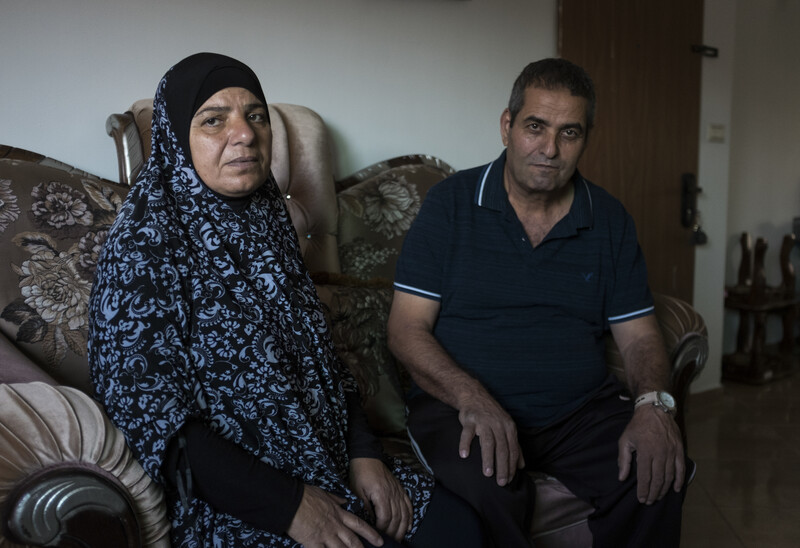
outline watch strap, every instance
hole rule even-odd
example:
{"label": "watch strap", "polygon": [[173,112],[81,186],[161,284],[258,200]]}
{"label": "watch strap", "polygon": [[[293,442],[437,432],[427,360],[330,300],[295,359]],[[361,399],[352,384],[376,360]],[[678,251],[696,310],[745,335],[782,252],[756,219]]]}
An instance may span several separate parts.
{"label": "watch strap", "polygon": [[668,398],[668,401],[674,401],[674,398],[668,393],[660,391],[651,391],[639,396],[635,401],[634,407],[637,408],[641,406],[650,404],[660,408],[667,413],[672,413],[676,411],[675,407],[669,403],[665,404],[662,400],[661,393]]}

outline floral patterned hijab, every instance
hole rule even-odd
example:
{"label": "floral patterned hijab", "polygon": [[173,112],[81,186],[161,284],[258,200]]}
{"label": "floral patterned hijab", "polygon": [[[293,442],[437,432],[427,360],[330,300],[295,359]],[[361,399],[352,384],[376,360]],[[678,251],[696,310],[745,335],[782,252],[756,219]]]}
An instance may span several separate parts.
{"label": "floral patterned hijab", "polygon": [[[113,422],[123,431],[132,450],[149,475],[163,483],[161,468],[167,443],[189,417],[201,418],[210,428],[288,475],[347,497],[351,512],[362,513],[361,503],[347,488],[348,459],[345,440],[348,423],[344,391],[354,389],[352,380],[336,358],[317,295],[303,264],[295,232],[275,182],[271,179],[247,198],[244,208],[234,208],[202,183],[188,156],[188,125],[194,110],[220,88],[244,86],[263,101],[264,95],[253,72],[238,61],[216,54],[197,54],[175,65],[161,80],[154,102],[151,156],[113,224],[99,261],[90,304],[89,353],[93,386]],[[246,536],[251,545],[293,545],[290,539],[252,530],[230,516],[217,514],[202,501],[194,500],[188,509],[173,503],[173,527],[206,531],[210,538],[225,545],[241,545]]]}

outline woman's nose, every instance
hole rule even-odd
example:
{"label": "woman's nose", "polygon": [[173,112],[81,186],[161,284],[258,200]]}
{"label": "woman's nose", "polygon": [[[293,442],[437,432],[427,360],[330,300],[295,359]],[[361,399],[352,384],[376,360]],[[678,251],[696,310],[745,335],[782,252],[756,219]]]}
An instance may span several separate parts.
{"label": "woman's nose", "polygon": [[246,118],[237,116],[232,120],[231,127],[231,139],[234,144],[249,144],[255,139],[255,132]]}

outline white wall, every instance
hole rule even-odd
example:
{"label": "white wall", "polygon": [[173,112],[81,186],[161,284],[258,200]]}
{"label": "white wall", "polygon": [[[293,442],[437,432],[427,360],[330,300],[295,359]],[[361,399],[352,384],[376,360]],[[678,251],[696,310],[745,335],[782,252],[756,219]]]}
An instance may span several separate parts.
{"label": "white wall", "polygon": [[[526,62],[556,53],[557,0],[161,0],[0,0],[0,143],[38,151],[104,177],[117,179],[115,148],[103,128],[108,114],[126,109],[136,99],[152,96],[164,70],[184,56],[201,50],[222,52],[244,60],[260,75],[269,101],[305,104],[323,115],[333,135],[336,172],[340,177],[376,161],[411,152],[433,154],[461,169],[493,159],[500,149],[499,118],[514,79]],[[718,387],[723,346],[732,347],[733,332],[722,306],[722,287],[734,281],[738,260],[738,235],[743,229],[769,237],[773,254],[792,217],[800,214],[800,101],[796,100],[800,77],[795,58],[800,48],[800,2],[793,0],[738,1],[705,0],[705,42],[720,49],[720,58],[703,60],[699,181],[704,190],[698,202],[709,244],[696,250],[695,304],[709,327],[711,357],[694,391]],[[729,139],[722,145],[705,142],[705,129],[709,123],[726,125]]]}
{"label": "white wall", "polygon": [[[763,0],[759,2],[739,1],[737,9],[735,67],[733,86],[730,179],[727,240],[726,281],[730,284],[735,283],[741,255],[738,241],[742,232],[750,232],[753,237],[765,237],[769,244],[765,261],[768,284],[775,285],[781,281],[778,263],[779,251],[783,235],[792,231],[792,218],[800,216],[800,131],[800,63],[797,58],[800,53],[800,3],[795,0]],[[735,345],[735,332],[738,322],[736,313],[726,312],[724,351],[732,351]],[[768,343],[778,341],[781,335],[778,318],[771,318],[767,336]],[[800,248],[795,247],[792,257],[796,272],[800,272]]]}
{"label": "white wall", "polygon": [[372,163],[402,154],[423,153],[435,155],[461,169],[491,160],[500,152],[499,119],[515,77],[527,62],[556,53],[556,2],[552,0],[129,0],[0,0],[0,143],[31,149],[104,177],[118,179],[114,146],[103,127],[109,113],[124,111],[136,99],[152,96],[163,73],[178,60],[196,51],[214,51],[242,59],[259,74],[269,101],[304,104],[317,111],[328,123],[334,140],[336,173],[341,177]]}
{"label": "white wall", "polygon": [[[703,40],[705,44],[719,49],[719,57],[702,59],[700,140],[698,179],[702,192],[698,197],[698,208],[703,229],[708,236],[708,243],[696,248],[695,265],[694,305],[703,316],[707,326],[709,338],[709,357],[704,371],[692,387],[693,393],[718,387],[720,383],[723,336],[724,297],[723,292],[725,281],[724,269],[727,238],[727,208],[729,189],[729,174],[732,90],[735,46],[735,4],[728,0],[705,0]],[[708,142],[707,128],[712,124],[725,126],[726,138],[724,143]]]}

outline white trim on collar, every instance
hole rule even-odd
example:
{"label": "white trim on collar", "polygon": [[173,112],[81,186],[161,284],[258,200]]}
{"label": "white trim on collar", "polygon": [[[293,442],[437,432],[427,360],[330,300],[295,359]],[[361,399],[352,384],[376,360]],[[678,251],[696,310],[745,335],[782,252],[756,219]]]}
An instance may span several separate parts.
{"label": "white trim on collar", "polygon": [[477,205],[483,207],[483,200],[486,182],[489,174],[494,163],[493,160],[487,167],[483,174],[478,190],[478,194]]}

